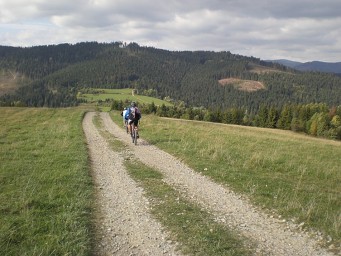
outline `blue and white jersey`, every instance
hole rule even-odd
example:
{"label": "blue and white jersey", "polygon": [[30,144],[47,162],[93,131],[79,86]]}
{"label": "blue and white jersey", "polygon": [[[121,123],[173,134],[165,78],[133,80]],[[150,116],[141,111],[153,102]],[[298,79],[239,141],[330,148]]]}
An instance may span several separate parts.
{"label": "blue and white jersey", "polygon": [[126,114],[128,110],[126,108],[124,111],[123,109],[123,114],[122,115],[124,120],[128,120],[128,117],[127,119]]}
{"label": "blue and white jersey", "polygon": [[130,119],[130,116],[132,112],[132,108],[134,107],[131,107],[127,109],[125,114],[125,118],[126,120]]}

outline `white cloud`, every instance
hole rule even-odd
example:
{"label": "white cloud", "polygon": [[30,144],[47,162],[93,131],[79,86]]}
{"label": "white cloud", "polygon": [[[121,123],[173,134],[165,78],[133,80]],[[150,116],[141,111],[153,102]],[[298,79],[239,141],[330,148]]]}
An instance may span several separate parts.
{"label": "white cloud", "polygon": [[301,61],[321,60],[332,62],[341,61],[341,30],[340,26],[341,22],[341,2],[337,0],[288,0],[284,1],[260,0],[256,2],[249,0],[191,0],[185,1],[175,0],[163,1],[141,0],[61,0],[57,1],[37,0],[0,0],[0,44],[7,45],[24,46],[92,41],[108,42],[117,41],[133,41],[143,45],[172,50],[200,50],[229,51],[239,54],[258,57],[263,59],[286,58]]}

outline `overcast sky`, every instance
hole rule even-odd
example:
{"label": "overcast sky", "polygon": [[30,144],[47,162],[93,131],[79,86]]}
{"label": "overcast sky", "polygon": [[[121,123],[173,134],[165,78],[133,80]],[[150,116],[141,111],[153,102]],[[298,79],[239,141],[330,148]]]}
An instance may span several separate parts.
{"label": "overcast sky", "polygon": [[142,46],[152,46],[156,48],[171,50],[189,50],[230,51],[235,54],[257,57],[263,59],[287,59],[304,62],[316,60],[331,62],[341,62],[341,0],[183,0],[32,0],[0,0],[0,45],[15,46],[27,46],[82,42],[87,41],[110,42],[119,41],[128,42],[135,42]]}

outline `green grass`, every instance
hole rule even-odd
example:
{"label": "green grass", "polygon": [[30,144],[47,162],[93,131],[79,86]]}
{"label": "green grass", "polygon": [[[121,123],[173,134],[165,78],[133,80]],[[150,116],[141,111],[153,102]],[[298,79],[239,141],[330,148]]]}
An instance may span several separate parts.
{"label": "green grass", "polygon": [[79,109],[41,109],[19,108],[0,108],[0,119],[2,124],[0,130],[0,255],[89,255],[91,250],[90,232],[91,228],[90,217],[91,190],[92,186],[89,173],[87,153],[81,123],[84,111]]}
{"label": "green grass", "polygon": [[[312,230],[321,230],[324,235],[332,237],[334,243],[339,245],[341,240],[341,185],[341,159],[341,142],[319,139],[285,131],[237,126],[179,120],[171,120],[145,115],[140,126],[140,136],[153,144],[176,156],[197,171],[210,177],[218,183],[225,184],[234,190],[248,196],[257,205],[287,219],[294,220],[298,223],[304,222],[304,228]],[[119,115],[112,114],[114,120],[120,122]]]}
{"label": "green grass", "polygon": [[93,102],[104,101],[107,99],[113,99],[117,101],[124,101],[128,100],[129,102],[134,101],[139,102],[139,104],[151,104],[153,101],[155,105],[162,106],[160,105],[164,104],[167,106],[171,106],[172,104],[166,101],[151,97],[140,95],[135,94],[133,97],[132,93],[132,89],[98,89],[98,91],[102,91],[105,93],[87,94],[82,94],[78,97],[81,99],[85,99],[88,102]]}

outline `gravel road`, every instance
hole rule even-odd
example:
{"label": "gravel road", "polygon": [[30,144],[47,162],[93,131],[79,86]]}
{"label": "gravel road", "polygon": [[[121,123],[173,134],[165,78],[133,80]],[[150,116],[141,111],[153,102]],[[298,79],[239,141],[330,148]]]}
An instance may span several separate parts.
{"label": "gravel road", "polygon": [[[83,123],[83,128],[87,139],[92,167],[92,171],[97,193],[96,203],[98,211],[96,223],[99,235],[96,247],[97,255],[182,255],[176,249],[176,243],[167,239],[167,233],[161,226],[149,213],[148,199],[144,198],[142,189],[129,177],[123,165],[124,157],[119,153],[115,152],[110,149],[106,140],[101,136],[92,122],[95,112],[86,113]],[[287,221],[266,214],[252,205],[248,200],[235,193],[225,186],[216,184],[208,178],[194,171],[169,154],[140,139],[137,146],[130,143],[127,150],[142,162],[158,170],[164,174],[166,182],[183,193],[189,199],[198,204],[215,216],[216,221],[238,231],[257,245],[255,255],[285,255],[310,256],[335,255],[320,247],[317,241],[304,232],[299,230],[299,225],[293,224]],[[108,113],[99,113],[105,129],[118,139],[125,142],[129,141],[128,135],[112,121]]]}

